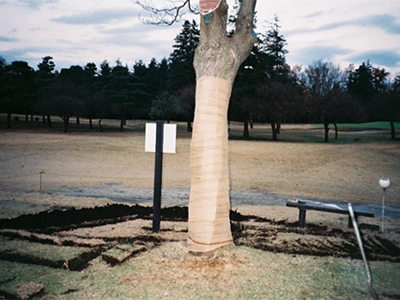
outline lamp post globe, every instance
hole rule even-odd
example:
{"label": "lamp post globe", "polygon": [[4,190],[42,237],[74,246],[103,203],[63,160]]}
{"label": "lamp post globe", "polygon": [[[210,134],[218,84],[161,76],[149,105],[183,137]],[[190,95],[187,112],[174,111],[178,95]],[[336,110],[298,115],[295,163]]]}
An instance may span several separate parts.
{"label": "lamp post globe", "polygon": [[385,189],[389,188],[391,183],[390,180],[391,179],[385,178],[380,178],[379,181],[379,185],[384,189]]}

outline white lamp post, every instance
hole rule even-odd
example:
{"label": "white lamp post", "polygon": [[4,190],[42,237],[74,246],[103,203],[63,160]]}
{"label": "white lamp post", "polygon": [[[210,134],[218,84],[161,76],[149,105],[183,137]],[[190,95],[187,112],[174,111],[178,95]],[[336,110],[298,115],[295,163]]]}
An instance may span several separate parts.
{"label": "white lamp post", "polygon": [[379,185],[382,187],[383,191],[382,208],[382,226],[381,231],[384,232],[384,213],[385,207],[386,193],[386,189],[390,187],[391,181],[390,183],[390,179],[386,178],[380,178],[379,181]]}

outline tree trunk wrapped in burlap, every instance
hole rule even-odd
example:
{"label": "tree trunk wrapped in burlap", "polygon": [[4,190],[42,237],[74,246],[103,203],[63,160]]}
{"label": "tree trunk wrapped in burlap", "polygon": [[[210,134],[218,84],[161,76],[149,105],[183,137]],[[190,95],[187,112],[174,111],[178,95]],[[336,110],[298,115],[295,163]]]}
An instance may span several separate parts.
{"label": "tree trunk wrapped in burlap", "polygon": [[[254,44],[257,40],[252,32],[256,0],[243,0],[237,16],[236,27],[233,35],[227,36],[228,5],[225,0],[216,1],[202,0],[203,13],[207,14],[200,17],[200,39],[193,62],[197,77],[195,118],[191,146],[191,189],[189,207],[188,238],[189,252],[203,254],[233,243],[229,215],[230,210],[229,191],[228,145],[227,110],[232,87],[238,69],[248,56]],[[208,13],[211,9],[213,14]]]}
{"label": "tree trunk wrapped in burlap", "polygon": [[222,246],[233,243],[230,227],[229,216],[230,207],[229,190],[228,143],[227,113],[231,89],[231,82],[217,77],[204,76],[197,80],[196,97],[196,106],[192,139],[191,144],[191,189],[189,211],[189,234],[188,239],[190,251],[195,253],[212,251]]}

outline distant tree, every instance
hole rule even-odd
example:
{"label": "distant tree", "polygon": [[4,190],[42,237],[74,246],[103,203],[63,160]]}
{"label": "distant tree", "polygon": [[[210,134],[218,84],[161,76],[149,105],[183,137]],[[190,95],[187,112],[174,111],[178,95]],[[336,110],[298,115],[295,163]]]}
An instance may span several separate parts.
{"label": "distant tree", "polygon": [[187,85],[195,83],[195,73],[193,65],[195,51],[198,45],[200,37],[200,32],[197,24],[193,19],[190,23],[187,19],[183,25],[180,33],[176,36],[175,40],[174,49],[169,58],[170,64],[169,77],[168,90],[172,93]]}
{"label": "distant tree", "polygon": [[100,68],[100,76],[105,77],[110,75],[112,70],[112,69],[109,64],[107,60],[105,60],[101,63]]}
{"label": "distant tree", "polygon": [[69,79],[65,78],[60,78],[48,86],[44,99],[38,105],[38,110],[45,114],[54,115],[58,115],[63,121],[64,128],[62,132],[68,133],[69,121],[72,116],[76,116],[80,114],[84,111],[85,106],[83,98],[87,96],[87,93],[75,82]]}
{"label": "distant tree", "polygon": [[[60,78],[65,81],[74,83],[80,88],[84,86],[84,79],[85,73],[84,68],[78,65],[72,65],[74,66],[70,66],[70,68],[66,69],[62,69],[60,73]],[[79,112],[77,111],[75,115],[76,117],[76,123],[80,125],[80,116],[81,116],[83,112]]]}
{"label": "distant tree", "polygon": [[275,14],[273,23],[271,23],[270,29],[267,34],[262,36],[263,43],[260,44],[260,51],[267,54],[266,58],[268,59],[264,63],[265,71],[267,76],[269,80],[279,81],[283,82],[288,81],[288,77],[290,69],[286,62],[286,55],[289,51],[285,48],[287,44],[286,40],[280,32],[279,18]]}
{"label": "distant tree", "polygon": [[354,65],[350,65],[347,71],[348,73],[348,81],[347,86],[349,91],[357,97],[363,104],[367,104],[372,98],[377,93],[387,90],[387,80],[390,73],[383,69],[377,68],[372,66],[369,61],[367,63],[363,63],[355,70]]}
{"label": "distant tree", "polygon": [[373,68],[368,61],[368,63],[363,63],[355,70],[354,65],[350,65],[348,69],[348,80],[347,87],[348,91],[354,95],[363,105],[366,105],[372,98],[374,94],[373,74]]}
{"label": "distant tree", "polygon": [[383,121],[387,121],[390,123],[391,135],[391,139],[394,140],[396,139],[396,132],[394,122],[400,122],[400,90],[396,86],[396,80],[391,89],[380,93],[375,95],[371,102],[368,106],[368,111],[373,111],[375,116],[377,120]]}
{"label": "distant tree", "polygon": [[373,79],[374,90],[378,93],[387,91],[388,88],[387,79],[390,74],[390,73],[385,70],[384,68],[374,67],[372,71]]}
{"label": "distant tree", "polygon": [[322,119],[324,120],[325,136],[325,141],[328,142],[328,127],[330,123],[334,125],[335,131],[335,139],[338,139],[338,128],[337,123],[361,122],[365,122],[367,119],[367,115],[363,106],[351,94],[345,91],[337,86],[335,86],[326,96],[325,106],[321,112],[323,115]]}
{"label": "distant tree", "polygon": [[144,75],[142,79],[142,83],[144,84],[146,93],[153,99],[158,95],[163,92],[167,90],[167,84],[169,76],[169,66],[168,62],[166,58],[162,59],[160,63],[153,57],[150,62],[147,66]]}
{"label": "distant tree", "polygon": [[[165,65],[166,60],[163,60],[161,65],[153,58],[147,66],[143,61],[137,61],[133,67],[133,71],[132,84],[135,109],[134,113],[136,118],[148,118],[154,101],[159,95],[165,91],[168,73],[168,66]],[[161,66],[165,69],[166,73],[162,74],[160,70]]]}
{"label": "distant tree", "polygon": [[0,55],[0,75],[3,74],[6,66],[6,59],[4,58]]}
{"label": "distant tree", "polygon": [[381,93],[385,93],[388,89],[388,84],[387,80],[390,73],[383,68],[373,67],[369,61],[360,65],[356,70],[353,65],[350,65],[348,69],[348,84],[347,84],[349,92],[360,101],[360,102],[365,108],[368,114],[370,121],[378,121],[382,114],[376,114],[376,110],[371,108],[375,106],[372,102],[376,102],[376,99],[381,98],[379,95]]}
{"label": "distant tree", "polygon": [[20,114],[30,114],[36,101],[35,89],[36,91],[35,72],[25,61],[13,61],[10,65],[6,65],[2,73],[0,85],[0,111],[7,114],[7,128],[11,128],[11,116],[13,113]]}
{"label": "distant tree", "polygon": [[[42,58],[42,62],[37,65],[38,69],[36,73],[37,89],[37,102],[40,102],[44,96],[44,94],[50,84],[55,80],[56,76],[54,72],[56,66],[53,60],[53,57],[49,56],[46,56]],[[50,128],[52,125],[51,119],[50,115],[47,115],[47,123]],[[46,123],[45,116],[43,116],[43,122]]]}
{"label": "distant tree", "polygon": [[89,119],[89,129],[93,129],[93,118],[99,118],[100,105],[106,105],[107,111],[110,111],[110,107],[108,101],[103,101],[104,98],[107,98],[102,90],[102,86],[101,77],[98,72],[96,64],[92,62],[88,62],[83,68],[82,80],[81,87],[85,92],[86,96],[82,98],[85,103],[85,110],[82,115]]}
{"label": "distant tree", "polygon": [[[279,130],[282,116],[286,114],[282,109],[287,108],[283,103],[298,98],[293,94],[291,99],[285,99],[280,96],[284,94],[289,95],[293,90],[291,85],[279,84],[292,82],[289,76],[290,67],[287,65],[285,55],[289,52],[285,49],[286,41],[279,31],[280,26],[278,17],[275,16],[274,21],[267,33],[262,35],[258,44],[254,46],[249,56],[239,69],[234,88],[233,97],[233,103],[238,106],[242,110],[244,117],[244,125],[243,138],[249,138],[249,122],[253,117],[258,116],[264,120],[268,119],[273,130],[273,140],[277,140],[277,134]],[[285,88],[289,88],[289,91],[274,92],[277,87]],[[259,92],[263,90],[269,92],[268,97],[262,97]],[[268,109],[268,111],[260,111],[260,109]],[[278,115],[273,116],[274,112]],[[282,104],[278,110],[281,101]],[[276,108],[271,111],[272,107]],[[277,98],[273,99],[274,95]]]}
{"label": "distant tree", "polygon": [[60,73],[60,77],[61,79],[70,81],[75,83],[78,85],[83,85],[84,71],[83,67],[82,67],[78,65],[73,65],[66,69],[67,68],[62,69]]}
{"label": "distant tree", "polygon": [[155,99],[154,99],[152,107],[151,106],[150,117],[153,119],[158,119],[165,120],[169,123],[170,120],[175,111],[173,104],[172,106],[173,99],[171,95],[167,92],[166,92],[159,94],[157,98]]}
{"label": "distant tree", "polygon": [[255,92],[261,86],[267,81],[266,72],[266,65],[269,60],[268,56],[265,52],[261,52],[259,46],[255,45],[248,57],[239,69],[234,85],[232,95],[232,105],[230,106],[238,107],[241,112],[243,120],[243,138],[246,139],[250,138],[249,131],[249,124],[252,124],[253,116],[258,113],[257,109],[258,109]]}
{"label": "distant tree", "polygon": [[99,78],[97,71],[98,71],[96,64],[92,62],[90,62],[85,65],[83,69],[82,82],[83,86],[87,88],[89,90],[93,92],[95,92],[101,89]]}
{"label": "distant tree", "polygon": [[394,90],[392,91],[399,92],[400,92],[400,74],[399,74],[395,77],[392,88]]}
{"label": "distant tree", "polygon": [[107,95],[113,104],[113,112],[120,120],[120,131],[123,131],[127,116],[132,115],[134,110],[133,99],[134,87],[133,89],[132,80],[129,70],[127,66],[123,66],[121,62],[117,60],[115,65],[112,70],[108,84],[105,88]]}
{"label": "distant tree", "polygon": [[[304,70],[302,79],[309,92],[307,103],[309,112],[315,120],[317,120],[323,123],[325,132],[324,139],[325,143],[329,141],[329,123],[336,123],[337,116],[346,112],[349,117],[355,113],[349,108],[354,106],[344,106],[346,103],[343,103],[343,99],[349,99],[349,97],[343,97],[343,93],[346,81],[346,74],[341,71],[340,67],[335,65],[331,62],[326,62],[318,61]],[[352,101],[351,104],[355,104]],[[350,105],[350,100],[348,103]]]}
{"label": "distant tree", "polygon": [[272,133],[272,140],[277,142],[280,131],[281,121],[287,118],[289,119],[297,117],[300,111],[299,107],[301,104],[301,90],[294,83],[288,82],[284,82],[276,80],[273,80],[257,88],[256,92],[257,110],[256,117],[260,120],[271,123]]}
{"label": "distant tree", "polygon": [[93,119],[98,119],[99,128],[102,133],[103,131],[103,127],[101,124],[103,118],[110,116],[110,112],[112,109],[112,105],[109,100],[104,93],[100,91],[100,92],[89,93],[89,97],[85,100],[85,114],[89,119],[89,128],[93,130]]}
{"label": "distant tree", "polygon": [[187,86],[183,87],[175,94],[174,98],[174,102],[175,112],[185,117],[187,122],[187,131],[191,133],[193,129],[192,124],[194,116],[195,104],[195,98],[196,88],[194,84],[192,84]]}
{"label": "distant tree", "polygon": [[53,57],[49,56],[46,56],[42,58],[42,62],[38,64],[38,73],[49,75],[51,75],[54,71],[56,66],[53,60]]}

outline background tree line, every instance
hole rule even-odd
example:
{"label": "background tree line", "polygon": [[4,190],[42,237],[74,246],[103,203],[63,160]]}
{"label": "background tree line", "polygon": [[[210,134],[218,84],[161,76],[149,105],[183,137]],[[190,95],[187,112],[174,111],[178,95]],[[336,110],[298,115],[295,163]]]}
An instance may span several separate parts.
{"label": "background tree line", "polygon": [[[84,66],[75,65],[55,72],[56,66],[52,56],[45,56],[35,70],[23,61],[14,61],[8,65],[0,56],[0,113],[7,113],[7,127],[11,128],[11,114],[22,114],[27,116],[40,115],[47,126],[52,126],[50,116],[58,116],[63,119],[65,133],[72,116],[79,122],[80,117],[88,118],[91,130],[93,126],[93,120],[97,120],[100,128],[102,119],[119,119],[121,132],[127,119],[157,119],[187,121],[187,131],[191,131],[195,102],[195,75],[193,67],[194,53],[199,41],[200,32],[196,22],[184,21],[181,32],[176,36],[173,53],[159,62],[154,58],[146,65],[141,59],[130,68],[118,59],[113,66],[106,60],[98,66],[90,61]],[[325,141],[328,141],[329,124],[333,124],[337,131],[337,123],[347,122],[388,121],[391,125],[391,137],[395,139],[394,122],[400,121],[400,74],[391,82],[385,69],[372,66],[369,61],[357,66],[351,65],[344,71],[332,62],[317,61],[305,68],[298,66],[291,67],[286,63],[287,45],[285,38],[280,33],[279,21],[276,16],[267,33],[257,35],[258,41],[250,55],[240,68],[235,81],[229,111],[229,120],[243,122],[243,138],[250,138],[249,129],[256,122],[271,123],[272,140],[278,140],[281,124],[297,122],[310,123],[323,123],[325,130]],[[234,26],[235,19],[229,19]]]}

